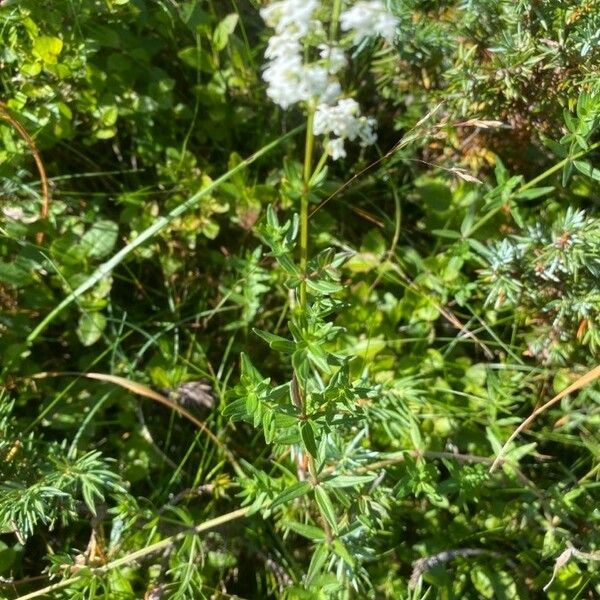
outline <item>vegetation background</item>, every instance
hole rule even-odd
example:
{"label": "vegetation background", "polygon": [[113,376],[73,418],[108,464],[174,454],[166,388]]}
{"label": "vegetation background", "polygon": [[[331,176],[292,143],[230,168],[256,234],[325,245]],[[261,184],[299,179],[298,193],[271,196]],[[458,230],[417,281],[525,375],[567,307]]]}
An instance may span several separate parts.
{"label": "vegetation background", "polygon": [[[312,312],[295,317],[292,215],[298,211],[304,143],[302,112],[283,112],[267,101],[260,74],[267,32],[254,0],[4,0],[0,5],[0,278],[2,382],[0,401],[0,596],[4,598],[411,598],[565,599],[600,597],[599,547],[600,397],[593,383],[600,353],[600,163],[600,7],[596,0],[390,0],[389,7],[401,22],[394,48],[372,42],[352,58],[347,81],[355,83],[364,111],[379,118],[379,144],[333,164],[310,193],[310,253],[315,257]],[[577,381],[579,389],[554,401],[509,447],[494,473],[489,467],[512,432],[534,410]],[[300,416],[291,405],[304,364],[320,409]],[[313,457],[320,474],[309,482],[303,476],[306,457]]]}

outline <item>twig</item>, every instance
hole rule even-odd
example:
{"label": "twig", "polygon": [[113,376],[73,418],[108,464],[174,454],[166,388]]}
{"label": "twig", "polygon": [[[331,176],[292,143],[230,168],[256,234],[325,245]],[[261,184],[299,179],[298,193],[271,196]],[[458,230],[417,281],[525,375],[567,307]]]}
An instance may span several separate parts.
{"label": "twig", "polygon": [[[0,118],[8,122],[19,134],[23,140],[27,143],[35,162],[40,176],[42,192],[42,206],[40,212],[40,219],[46,219],[49,212],[50,197],[48,180],[42,160],[34,141],[27,131],[10,113],[6,104],[0,101]],[[39,245],[43,242],[43,232],[38,232],[36,240]]]}
{"label": "twig", "polygon": [[573,547],[571,543],[567,542],[568,548],[559,555],[556,559],[551,579],[548,582],[543,588],[543,591],[546,592],[554,581],[560,569],[568,563],[570,559],[574,557],[583,560],[600,561],[600,551],[589,553],[583,552]]}
{"label": "twig", "polygon": [[484,549],[468,548],[459,549],[443,551],[431,556],[426,557],[419,559],[413,563],[413,570],[409,582],[409,587],[412,588],[416,587],[418,581],[423,573],[436,566],[454,559],[459,558],[484,555],[507,560],[508,563],[513,563],[498,553]]}

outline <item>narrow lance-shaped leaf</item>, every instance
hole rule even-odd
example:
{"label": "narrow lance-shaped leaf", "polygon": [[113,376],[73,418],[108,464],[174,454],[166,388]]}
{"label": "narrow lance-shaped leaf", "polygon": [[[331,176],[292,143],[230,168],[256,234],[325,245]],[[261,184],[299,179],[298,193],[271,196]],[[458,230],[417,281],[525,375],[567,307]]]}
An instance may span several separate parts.
{"label": "narrow lance-shaped leaf", "polygon": [[335,513],[333,505],[329,496],[325,489],[320,485],[314,488],[315,499],[320,509],[321,513],[331,527],[334,533],[338,534],[338,527]]}
{"label": "narrow lance-shaped leaf", "polygon": [[276,497],[271,504],[271,508],[273,509],[290,501],[306,494],[311,488],[311,483],[308,481],[300,481],[287,488]]}

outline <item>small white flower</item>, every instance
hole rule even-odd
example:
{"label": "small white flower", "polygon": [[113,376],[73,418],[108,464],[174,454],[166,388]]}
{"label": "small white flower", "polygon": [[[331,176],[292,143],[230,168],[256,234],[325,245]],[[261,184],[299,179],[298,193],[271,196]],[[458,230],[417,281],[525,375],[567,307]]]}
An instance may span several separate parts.
{"label": "small white flower", "polygon": [[285,109],[294,104],[304,99],[301,88],[301,81],[303,73],[303,66],[300,56],[296,55],[290,55],[271,61],[263,73],[263,79],[268,83],[267,94],[274,102]]}
{"label": "small white flower", "polygon": [[377,133],[373,130],[377,127],[377,122],[375,118],[371,117],[361,117],[360,119],[358,135],[361,141],[361,146],[366,147],[374,144],[377,140]]}
{"label": "small white flower", "polygon": [[327,62],[329,73],[336,74],[347,66],[347,59],[344,52],[341,48],[325,44],[319,45],[320,57]]}
{"label": "small white flower", "polygon": [[302,48],[299,37],[289,32],[285,32],[273,36],[269,39],[267,49],[265,52],[265,57],[269,59],[283,59],[295,56],[300,56]]}
{"label": "small white flower", "polygon": [[326,149],[328,154],[333,160],[337,160],[340,158],[346,158],[346,152],[344,146],[344,140],[341,138],[335,138],[328,141]]}
{"label": "small white flower", "polygon": [[341,92],[341,87],[338,81],[330,78],[328,71],[324,67],[317,65],[309,65],[304,67],[302,75],[302,88],[301,92],[304,100],[316,99],[322,103],[330,103],[336,100],[339,96]]}
{"label": "small white flower", "polygon": [[378,139],[374,130],[376,123],[375,119],[361,116],[359,104],[353,99],[345,98],[339,100],[337,104],[333,106],[322,104],[318,106],[314,116],[313,131],[316,135],[328,134],[332,133],[339,138],[353,141],[358,138],[363,147],[373,144]]}
{"label": "small white flower", "polygon": [[268,26],[274,28],[277,33],[282,33],[288,30],[295,32],[303,36],[309,31],[313,12],[315,11],[319,4],[318,0],[282,0],[271,3],[260,10],[260,15]]}
{"label": "small white flower", "polygon": [[398,20],[389,12],[381,0],[361,0],[340,15],[340,22],[342,30],[347,31],[352,31],[354,36],[354,43],[358,46],[364,39],[375,36],[379,36],[385,39],[390,45],[394,41],[398,24]]}

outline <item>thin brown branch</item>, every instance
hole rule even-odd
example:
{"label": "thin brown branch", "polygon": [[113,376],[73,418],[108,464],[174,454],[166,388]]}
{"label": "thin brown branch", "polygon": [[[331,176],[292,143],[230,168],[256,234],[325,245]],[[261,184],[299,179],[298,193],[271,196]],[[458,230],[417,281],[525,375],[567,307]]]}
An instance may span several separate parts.
{"label": "thin brown branch", "polygon": [[[27,144],[36,164],[40,177],[42,193],[42,206],[40,212],[40,219],[47,219],[49,212],[50,196],[48,180],[44,166],[40,154],[34,141],[25,128],[13,117],[12,117],[6,104],[0,101],[0,118],[6,121],[17,131],[20,136]],[[38,232],[36,239],[38,244],[43,243],[43,232]]]}

